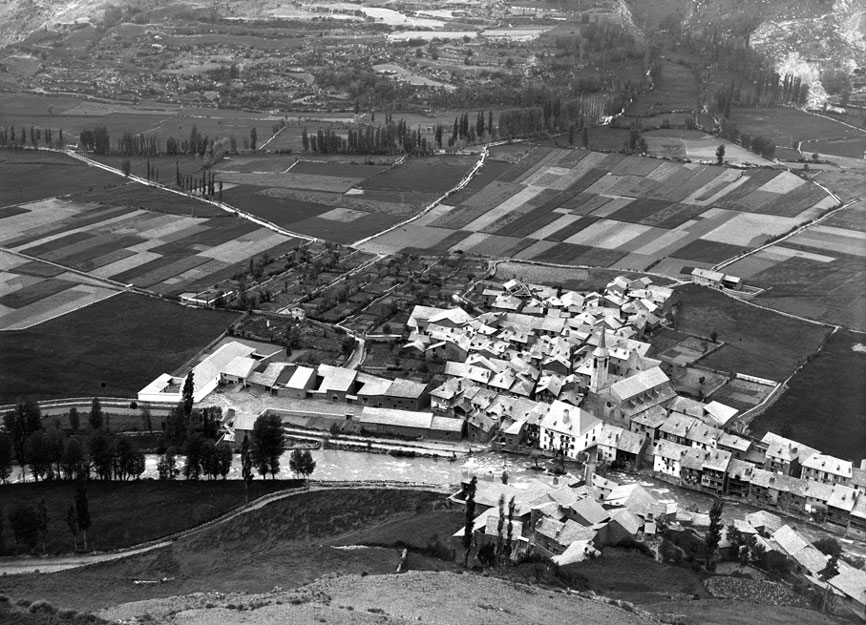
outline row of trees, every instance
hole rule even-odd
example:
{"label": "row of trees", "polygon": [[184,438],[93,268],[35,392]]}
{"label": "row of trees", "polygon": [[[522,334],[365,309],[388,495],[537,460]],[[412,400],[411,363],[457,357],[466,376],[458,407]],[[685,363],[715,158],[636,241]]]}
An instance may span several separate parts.
{"label": "row of trees", "polygon": [[[40,140],[44,140],[45,147],[54,148],[63,148],[64,137],[62,128],[58,130],[56,134],[51,128],[43,128],[30,126],[29,131],[29,142],[31,147],[35,148],[39,147]],[[17,134],[14,126],[0,128],[0,147],[24,147],[27,145],[28,135],[27,130],[23,125]]]}
{"label": "row of trees", "polygon": [[504,138],[543,136],[559,132],[572,131],[594,125],[598,119],[604,115],[616,115],[621,111],[632,94],[633,86],[628,87],[629,95],[617,95],[604,97],[594,96],[583,96],[566,100],[548,94],[535,106],[502,111],[499,116],[497,136]]}
{"label": "row of trees", "polygon": [[[179,163],[176,163],[176,183],[179,188],[191,194],[197,194],[212,200],[217,198],[222,202],[223,185],[223,181],[216,181],[214,172],[207,170],[202,172],[201,178],[191,175],[182,175],[179,167]],[[148,160],[148,170],[151,168]]]}
{"label": "row of trees", "polygon": [[[82,131],[79,136],[80,147],[97,155],[114,154],[131,157],[153,157],[163,155],[173,156],[186,155],[202,159],[202,167],[207,168],[219,161],[227,154],[238,154],[238,142],[234,136],[212,138],[198,130],[194,123],[188,138],[179,140],[173,136],[168,137],[164,146],[158,137],[141,133],[124,132],[112,152],[111,140],[106,127],[100,126]],[[11,139],[6,129],[0,129],[0,145],[15,145],[25,143],[25,130],[22,126],[21,134],[17,136],[13,127],[11,131]],[[251,128],[249,139],[244,139],[244,149],[257,150],[257,129]],[[61,129],[57,144],[51,143],[52,135],[50,129],[45,129],[47,145],[59,147],[64,142]],[[39,129],[31,128],[31,142],[35,148],[39,138]],[[276,125],[277,130],[282,126]]]}
{"label": "row of trees", "polygon": [[107,127],[103,126],[98,126],[91,130],[87,128],[81,132],[79,136],[80,145],[84,150],[92,152],[98,155],[108,155],[111,151],[110,138],[108,132]]}
{"label": "row of trees", "polygon": [[118,151],[121,156],[155,156],[161,153],[161,147],[160,142],[155,135],[133,134],[127,131],[118,142]]}
{"label": "row of trees", "polygon": [[80,416],[75,408],[71,409],[68,416],[72,433],[68,434],[61,427],[60,420],[56,418],[52,427],[44,428],[38,404],[27,400],[19,400],[15,408],[4,415],[5,434],[0,434],[0,481],[6,482],[12,473],[13,459],[21,467],[28,467],[34,481],[60,479],[89,479],[92,475],[100,479],[108,480],[117,479],[121,480],[136,479],[143,474],[145,467],[145,456],[128,436],[110,434],[108,423],[108,415],[102,411],[98,398],[94,398],[88,416],[88,432],[79,434]]}
{"label": "row of trees", "polygon": [[388,122],[384,125],[368,125],[361,127],[348,129],[346,136],[339,134],[332,128],[320,129],[314,134],[309,133],[307,129],[303,127],[301,137],[303,150],[327,154],[348,154],[375,155],[405,153],[422,155],[431,153],[433,147],[423,135],[421,128],[409,129],[405,121],[401,119],[396,123]]}
{"label": "row of trees", "polygon": [[176,447],[169,447],[157,464],[157,470],[160,480],[174,480],[182,473],[187,480],[199,480],[202,476],[212,480],[219,477],[226,479],[230,470],[233,456],[232,447],[226,442],[215,443],[212,439],[206,439],[197,434],[188,439],[183,448],[186,458],[182,470],[178,468],[177,456],[178,452]]}
{"label": "row of trees", "polygon": [[[7,482],[15,460],[22,467],[28,466],[34,480],[47,479],[84,480],[95,478],[105,480],[138,479],[145,471],[145,457],[128,436],[109,434],[98,398],[94,398],[91,411],[88,416],[89,432],[77,435],[80,416],[75,408],[70,410],[69,419],[73,435],[66,434],[57,419],[54,426],[44,430],[37,403],[23,400],[3,417],[6,433],[0,435],[0,481]],[[172,410],[163,423],[163,442],[168,448],[157,466],[160,479],[175,479],[182,473],[188,479],[227,477],[232,463],[232,447],[225,442],[217,443],[222,413],[219,407],[208,407],[198,411],[192,408],[192,373],[185,380],[182,401]],[[241,456],[262,475],[276,477],[280,469],[280,458],[286,450],[287,441],[279,415],[267,415],[257,418],[249,440],[244,439]],[[295,450],[290,458],[290,468],[295,474],[306,477],[313,472],[316,464],[308,450]],[[182,470],[178,468],[178,454],[187,456]],[[148,426],[151,420],[148,412],[145,417]]]}
{"label": "row of trees", "polygon": [[801,78],[788,74],[781,76],[777,73],[760,74],[754,84],[754,95],[752,100],[748,95],[743,93],[741,82],[731,82],[727,85],[718,88],[711,102],[712,112],[720,118],[729,119],[732,105],[741,106],[747,105],[753,102],[760,102],[765,106],[788,105],[804,105],[808,99],[809,91],[809,85],[803,82]]}
{"label": "row of trees", "polygon": [[385,123],[378,125],[369,124],[348,129],[345,136],[332,128],[319,130],[314,134],[303,128],[301,134],[302,147],[305,152],[372,155],[403,153],[428,154],[434,147],[438,149],[495,137],[508,138],[545,136],[557,132],[574,131],[593,124],[604,115],[614,115],[620,112],[628,101],[639,89],[639,85],[627,80],[614,95],[597,95],[589,94],[563,99],[556,91],[542,87],[525,90],[522,100],[532,105],[499,112],[498,125],[494,125],[494,114],[492,110],[480,111],[473,115],[467,112],[457,115],[450,127],[450,136],[446,138],[449,125],[435,124],[432,140],[428,140],[421,128],[411,129],[402,118],[395,123],[390,115],[386,115]]}

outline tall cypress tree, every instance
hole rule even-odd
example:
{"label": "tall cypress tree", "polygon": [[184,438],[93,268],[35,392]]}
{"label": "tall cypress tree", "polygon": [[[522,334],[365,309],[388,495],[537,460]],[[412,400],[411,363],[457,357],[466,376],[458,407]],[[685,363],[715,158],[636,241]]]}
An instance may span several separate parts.
{"label": "tall cypress tree", "polygon": [[477,478],[473,476],[466,490],[466,507],[464,533],[463,539],[464,555],[464,566],[468,566],[468,560],[472,545],[473,537],[475,510],[475,497],[477,482]]}
{"label": "tall cypress tree", "polygon": [[84,549],[87,550],[87,530],[92,526],[92,520],[89,511],[89,507],[85,483],[84,479],[79,479],[77,485],[75,495],[75,505],[76,517],[78,529],[83,532]]}
{"label": "tall cypress tree", "polygon": [[190,370],[185,380],[182,392],[182,400],[184,412],[187,417],[191,416],[194,400],[194,374],[192,370]]}

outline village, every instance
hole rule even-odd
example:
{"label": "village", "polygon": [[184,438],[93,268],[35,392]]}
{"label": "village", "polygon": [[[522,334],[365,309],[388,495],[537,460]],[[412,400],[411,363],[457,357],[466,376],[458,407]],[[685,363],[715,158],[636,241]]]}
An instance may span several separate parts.
{"label": "village", "polygon": [[[724,500],[746,502],[763,510],[734,521],[739,536],[752,537],[739,546],[724,538],[721,549],[780,553],[810,582],[822,586],[818,574],[829,560],[790,524],[794,519],[855,540],[866,536],[866,468],[770,432],[758,440],[743,434],[737,409],[714,400],[706,402],[678,394],[668,374],[678,365],[649,355],[653,333],[675,319],[678,295],[674,289],[654,284],[651,279],[619,276],[598,292],[579,292],[509,280],[501,284],[483,281],[474,288],[473,300],[456,297],[461,305],[446,309],[417,305],[410,313],[402,351],[445,366],[441,384],[403,378],[388,379],[361,372],[351,356],[345,366],[306,366],[289,362],[283,347],[229,338],[194,368],[196,403],[232,389],[259,397],[262,413],[225,412],[223,439],[239,447],[261,414],[279,414],[289,437],[302,441],[322,440],[334,449],[446,457],[469,450],[489,449],[544,460],[555,480],[509,485],[507,476],[484,475],[472,486],[479,509],[474,525],[476,547],[503,541],[502,501],[515,500],[508,521],[513,542],[512,558],[519,559],[531,548],[562,565],[597,556],[602,546],[656,540],[660,525],[696,535],[710,522],[707,513],[678,509],[677,503],[659,499],[639,484],[621,484],[605,476],[612,470],[648,476]],[[164,405],[179,401],[183,379],[164,374],[137,394],[140,404]],[[840,561],[840,573],[830,581],[838,595],[862,605],[866,572]],[[719,289],[740,287],[738,278],[696,269],[691,279]],[[470,477],[450,501],[464,506]],[[465,530],[461,528],[453,538],[460,544]]]}

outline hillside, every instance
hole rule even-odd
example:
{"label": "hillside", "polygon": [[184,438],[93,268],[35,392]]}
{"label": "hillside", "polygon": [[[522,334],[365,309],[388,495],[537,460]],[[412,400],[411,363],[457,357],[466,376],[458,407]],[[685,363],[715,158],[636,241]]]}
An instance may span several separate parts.
{"label": "hillside", "polygon": [[5,25],[0,31],[0,48],[27,38],[34,31],[44,28],[52,30],[60,23],[70,23],[83,19],[98,19],[104,11],[105,3],[99,0],[3,0],[0,4],[0,21]]}
{"label": "hillside", "polygon": [[[164,547],[114,560],[54,573],[0,576],[0,603],[9,596],[16,606],[29,606],[28,601],[48,602],[67,615],[71,610],[95,612],[102,618],[127,623],[165,623],[172,625],[247,623],[327,623],[399,625],[418,622],[454,625],[538,623],[550,624],[633,623],[728,624],[736,614],[741,625],[827,625],[836,621],[809,610],[773,604],[769,596],[766,605],[711,598],[700,576],[687,568],[664,565],[633,550],[607,547],[603,557],[558,573],[541,563],[527,563],[494,572],[469,572],[448,556],[447,538],[463,523],[463,511],[448,507],[437,493],[403,490],[357,489],[301,493],[189,534]],[[40,616],[17,610],[20,625],[41,625]],[[404,548],[410,549],[403,574],[393,575]]]}
{"label": "hillside", "polygon": [[401,575],[326,577],[296,591],[276,591],[261,595],[236,595],[204,594],[123,605],[98,614],[104,618],[122,619],[126,622],[145,622],[145,615],[158,622],[177,625],[247,623],[262,625],[291,623],[299,625],[317,623],[399,625],[418,622],[457,625],[515,625],[529,623],[584,625],[603,623],[614,625],[659,623],[656,619],[597,599],[551,591],[490,577],[444,572],[409,572]]}

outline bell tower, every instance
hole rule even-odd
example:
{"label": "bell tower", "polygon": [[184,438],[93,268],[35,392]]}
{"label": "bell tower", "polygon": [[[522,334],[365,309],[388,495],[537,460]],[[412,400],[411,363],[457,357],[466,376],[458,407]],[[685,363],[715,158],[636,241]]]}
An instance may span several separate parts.
{"label": "bell tower", "polygon": [[598,345],[593,351],[592,356],[593,360],[592,365],[592,370],[590,382],[590,391],[597,392],[607,386],[608,379],[609,357],[609,353],[605,343],[605,333],[603,325],[599,329],[599,338]]}

